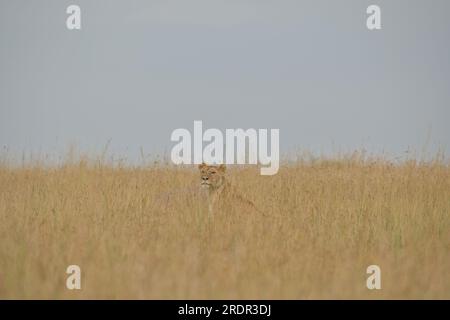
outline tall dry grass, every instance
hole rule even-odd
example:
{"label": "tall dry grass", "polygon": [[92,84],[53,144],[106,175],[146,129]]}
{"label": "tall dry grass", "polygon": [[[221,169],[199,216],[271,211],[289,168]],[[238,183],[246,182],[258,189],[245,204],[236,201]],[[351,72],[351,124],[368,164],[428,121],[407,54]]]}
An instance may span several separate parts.
{"label": "tall dry grass", "polygon": [[[156,165],[138,168],[91,163],[81,161],[56,167],[33,165],[17,168],[0,166],[0,298],[76,299],[81,298],[159,298],[163,299],[220,298],[280,299],[327,298],[450,298],[450,167],[442,161],[423,163],[409,161],[395,165],[383,160],[369,160],[356,157],[337,160],[300,161],[283,165],[276,176],[260,176],[258,168],[230,169],[228,175],[236,187],[268,215],[248,215],[236,212],[216,216],[213,221],[180,191],[176,206],[166,210],[154,200],[167,191],[194,186],[199,182],[196,168],[176,168]],[[69,291],[65,286],[67,265],[78,264],[82,271],[82,289]],[[366,289],[366,267],[372,264],[380,265],[382,274],[382,290]]]}

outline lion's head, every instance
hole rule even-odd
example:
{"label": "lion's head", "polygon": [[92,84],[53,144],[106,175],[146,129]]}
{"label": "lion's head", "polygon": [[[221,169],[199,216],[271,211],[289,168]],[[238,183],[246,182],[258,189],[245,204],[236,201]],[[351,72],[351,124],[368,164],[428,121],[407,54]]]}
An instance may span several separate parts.
{"label": "lion's head", "polygon": [[225,175],[226,167],[224,164],[218,165],[207,165],[203,163],[198,166],[200,171],[201,181],[201,188],[207,188],[211,190],[215,190],[219,188],[225,184]]}

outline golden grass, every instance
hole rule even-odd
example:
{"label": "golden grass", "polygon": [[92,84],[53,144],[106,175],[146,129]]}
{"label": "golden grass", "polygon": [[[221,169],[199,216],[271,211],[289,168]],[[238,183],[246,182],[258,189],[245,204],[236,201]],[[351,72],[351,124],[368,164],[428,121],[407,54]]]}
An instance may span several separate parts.
{"label": "golden grass", "polygon": [[[117,298],[226,299],[279,299],[340,298],[370,299],[387,298],[450,299],[450,167],[441,161],[420,164],[413,160],[396,165],[382,160],[341,159],[334,161],[299,162],[283,165],[276,176],[260,176],[258,168],[231,169],[228,174],[236,187],[269,215],[265,217],[234,212],[216,217],[212,223],[192,200],[169,210],[163,210],[154,200],[171,189],[193,186],[199,182],[196,168],[175,168],[156,165],[138,168],[81,162],[52,168],[36,165],[16,168],[0,165],[0,298],[77,299]],[[72,264],[80,265],[82,272],[82,290],[66,290],[66,267]],[[382,274],[382,290],[366,289],[366,267],[372,264],[380,265]],[[181,191],[178,203],[185,201]]]}

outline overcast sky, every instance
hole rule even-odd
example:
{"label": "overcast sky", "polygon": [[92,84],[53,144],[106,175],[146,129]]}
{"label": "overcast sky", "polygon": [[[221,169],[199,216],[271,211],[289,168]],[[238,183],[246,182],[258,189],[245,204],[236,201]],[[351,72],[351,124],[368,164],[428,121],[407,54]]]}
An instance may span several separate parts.
{"label": "overcast sky", "polygon": [[[386,152],[400,155],[409,149],[434,153],[439,147],[450,152],[450,0],[371,1],[359,0],[291,0],[192,0],[124,1],[0,0],[0,146],[14,153],[30,152],[63,154],[72,143],[85,152],[99,153],[110,139],[110,152],[132,159],[138,158],[141,146],[146,154],[167,154],[173,145],[169,136],[175,128],[193,129],[193,120],[202,120],[205,128],[279,128],[281,151],[304,150],[327,153],[365,148],[372,153]],[[382,12],[382,30],[370,31],[366,28],[366,8],[371,4],[380,5]],[[66,7],[74,3],[81,7],[82,29],[71,31],[66,28]]]}

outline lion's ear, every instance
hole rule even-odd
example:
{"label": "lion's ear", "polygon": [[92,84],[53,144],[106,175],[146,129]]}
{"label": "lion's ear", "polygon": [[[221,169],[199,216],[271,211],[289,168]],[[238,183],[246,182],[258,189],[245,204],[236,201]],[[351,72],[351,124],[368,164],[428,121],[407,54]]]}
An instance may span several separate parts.
{"label": "lion's ear", "polygon": [[198,169],[201,170],[207,165],[203,162],[204,163],[202,163],[198,165]]}
{"label": "lion's ear", "polygon": [[219,171],[224,172],[226,171],[226,165],[225,164],[221,164],[220,166],[219,164]]}

